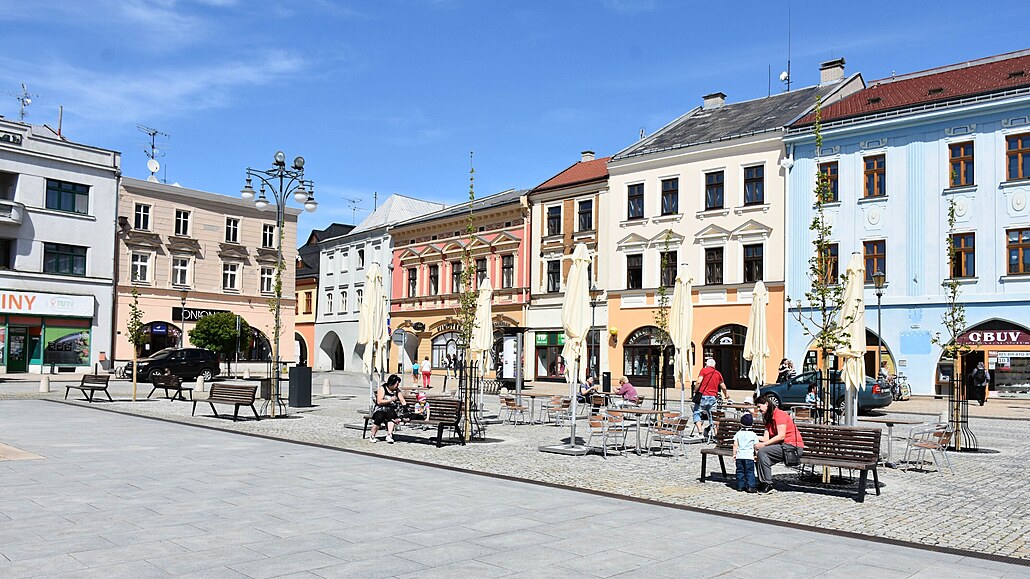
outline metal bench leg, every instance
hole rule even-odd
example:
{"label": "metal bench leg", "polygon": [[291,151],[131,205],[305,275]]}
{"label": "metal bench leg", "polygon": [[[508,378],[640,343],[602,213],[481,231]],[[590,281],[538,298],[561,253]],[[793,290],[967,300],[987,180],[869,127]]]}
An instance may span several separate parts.
{"label": "metal bench leg", "polygon": [[860,474],[859,483],[859,487],[858,502],[864,502],[868,472],[869,471],[863,469]]}
{"label": "metal bench leg", "polygon": [[875,465],[873,466],[872,472],[875,489],[876,494],[878,497],[881,493],[878,480],[878,474]]}
{"label": "metal bench leg", "polygon": [[68,399],[67,398],[70,391],[71,387],[66,387],[66,394],[64,398],[64,399]]}
{"label": "metal bench leg", "polygon": [[701,454],[701,477],[700,479],[702,483],[706,482],[707,471],[706,473],[707,454]]}
{"label": "metal bench leg", "polygon": [[438,448],[442,447],[442,436],[445,425],[441,423],[438,427],[437,442],[437,446]]}
{"label": "metal bench leg", "polygon": [[725,478],[728,477],[725,464],[724,457],[720,455],[719,458],[720,465],[723,477]]}
{"label": "metal bench leg", "polygon": [[368,426],[370,419],[370,417],[365,417],[364,419],[364,423],[362,433],[362,439],[365,439],[367,435]]}
{"label": "metal bench leg", "polygon": [[240,405],[236,404],[238,405],[234,405],[234,409],[233,420],[235,423],[238,419],[238,414],[240,406]]}
{"label": "metal bench leg", "polygon": [[209,402],[209,406],[210,406],[216,418],[220,418],[215,408],[214,404]]}
{"label": "metal bench leg", "polygon": [[95,395],[95,390],[89,389],[91,390],[85,391],[84,392],[84,393],[88,402],[92,403],[94,395]]}
{"label": "metal bench leg", "polygon": [[255,416],[256,420],[260,421],[260,417],[254,405],[252,403],[250,406]]}
{"label": "metal bench leg", "polygon": [[113,402],[113,398],[111,397],[109,392],[107,388],[103,388],[105,389],[103,390],[106,396],[108,397],[109,401]]}
{"label": "metal bench leg", "polygon": [[195,416],[195,414],[197,403],[200,401],[193,401],[193,406],[191,414],[191,416]]}
{"label": "metal bench leg", "polygon": [[152,394],[156,391],[157,387],[154,387],[150,392],[147,397],[148,399],[151,398]]}

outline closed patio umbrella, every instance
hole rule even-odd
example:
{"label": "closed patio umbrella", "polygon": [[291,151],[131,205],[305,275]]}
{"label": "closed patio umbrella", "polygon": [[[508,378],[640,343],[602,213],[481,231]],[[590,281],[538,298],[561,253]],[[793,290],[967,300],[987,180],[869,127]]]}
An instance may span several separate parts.
{"label": "closed patio umbrella", "polygon": [[[480,369],[480,387],[482,387],[482,378],[488,369],[489,354],[493,348],[492,297],[493,292],[489,278],[484,278],[478,290],[475,315],[475,322],[469,346],[470,355],[473,361],[477,361]],[[464,433],[467,439],[472,434],[470,429],[473,419],[470,414],[473,410],[473,400],[467,400],[463,408],[466,413],[466,425]],[[471,388],[467,386],[466,396],[471,398],[472,394]],[[478,413],[478,403],[475,409]]]}
{"label": "closed patio umbrella", "polygon": [[866,338],[864,292],[865,270],[862,254],[854,252],[847,266],[844,299],[838,322],[839,331],[843,339],[842,343],[835,348],[834,353],[842,359],[842,380],[846,388],[845,407],[845,425],[855,425],[857,395],[859,388],[865,388],[864,356],[866,349]]}
{"label": "closed patio umbrella", "polygon": [[367,270],[364,291],[364,296],[359,311],[359,322],[357,343],[365,346],[362,358],[363,371],[369,374],[369,380],[372,403],[374,403],[375,391],[376,387],[374,374],[376,370],[382,367],[388,342],[386,302],[381,269],[378,263],[373,262]]}
{"label": "closed patio umbrella", "polygon": [[674,379],[681,383],[680,410],[681,415],[685,413],[685,394],[686,388],[692,377],[691,337],[693,329],[692,280],[689,276],[689,271],[676,277],[670,311],[669,330],[670,336],[674,349]]}
{"label": "closed patio umbrella", "polygon": [[760,389],[764,382],[765,367],[770,355],[767,331],[766,309],[769,300],[767,291],[763,282],[759,280],[754,287],[745,338],[743,354],[744,359],[752,362],[748,372],[748,377],[754,386],[756,399],[760,393]]}
{"label": "closed patio umbrella", "polygon": [[566,341],[561,354],[567,362],[572,361],[571,365],[567,364],[566,368],[573,368],[566,376],[570,385],[572,418],[571,423],[570,446],[576,446],[576,423],[577,385],[584,380],[584,369],[587,356],[587,335],[590,328],[590,306],[588,269],[592,260],[584,243],[577,243],[571,258],[572,263],[567,277],[561,317]]}

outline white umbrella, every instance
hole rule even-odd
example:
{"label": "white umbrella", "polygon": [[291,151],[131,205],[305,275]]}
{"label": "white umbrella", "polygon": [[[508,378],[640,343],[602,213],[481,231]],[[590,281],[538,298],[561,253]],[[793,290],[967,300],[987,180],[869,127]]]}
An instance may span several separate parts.
{"label": "white umbrella", "polygon": [[839,330],[843,339],[842,343],[835,348],[835,352],[842,360],[842,380],[846,386],[845,424],[853,425],[855,421],[855,403],[858,389],[865,387],[864,357],[866,349],[864,290],[865,269],[862,254],[853,253],[846,270],[846,281],[843,306],[838,321]]}
{"label": "white umbrella", "polygon": [[[492,297],[493,293],[489,278],[484,278],[479,288],[477,297],[474,326],[469,346],[470,355],[473,361],[479,360],[480,376],[479,384],[482,389],[482,380],[488,368],[489,354],[493,348]],[[471,416],[466,416],[467,429],[471,427]],[[475,406],[478,413],[478,400]],[[466,437],[471,433],[466,432]],[[472,394],[470,388],[468,394]],[[471,405],[472,401],[466,402]]]}
{"label": "white umbrella", "polygon": [[688,275],[685,281],[681,275],[676,277],[670,313],[669,331],[675,352],[674,359],[674,378],[681,383],[681,399],[680,410],[681,416],[685,411],[685,392],[687,385],[692,379],[691,339],[693,328],[693,311],[691,293],[692,280]]}
{"label": "white umbrella", "polygon": [[369,374],[370,389],[373,400],[375,395],[375,385],[374,372],[382,366],[389,340],[387,329],[387,320],[386,303],[381,270],[378,263],[372,263],[366,273],[366,281],[364,289],[364,295],[359,312],[359,323],[357,343],[365,345],[362,360],[364,372]]}
{"label": "white umbrella", "polygon": [[744,345],[743,358],[752,362],[747,376],[755,387],[757,397],[760,393],[760,388],[764,383],[766,363],[770,355],[767,331],[766,308],[769,300],[767,291],[763,282],[759,280],[754,286]]}
{"label": "white umbrella", "polygon": [[[584,380],[584,368],[587,357],[587,337],[590,327],[590,306],[588,269],[592,260],[584,243],[578,243],[575,248],[571,257],[572,262],[566,282],[564,298],[561,317],[565,336],[565,342],[562,352],[567,368],[572,367],[573,371],[567,373],[567,379],[572,386],[572,412],[570,446],[576,446],[576,410],[577,398],[576,385]],[[569,361],[575,362],[570,366]]]}

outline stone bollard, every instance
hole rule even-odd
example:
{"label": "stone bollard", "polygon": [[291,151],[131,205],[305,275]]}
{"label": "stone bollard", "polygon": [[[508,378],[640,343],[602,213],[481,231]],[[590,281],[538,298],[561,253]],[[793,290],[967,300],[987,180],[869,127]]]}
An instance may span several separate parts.
{"label": "stone bollard", "polygon": [[251,378],[250,368],[245,368],[244,370],[243,379],[247,380]]}
{"label": "stone bollard", "polygon": [[47,375],[43,375],[40,382],[39,391],[41,393],[48,393],[51,391],[50,384],[50,377]]}
{"label": "stone bollard", "polygon": [[322,386],[322,396],[331,396],[332,393],[331,388],[330,380],[328,378],[324,378]]}
{"label": "stone bollard", "polygon": [[203,375],[199,375],[196,380],[195,390],[198,392],[205,392],[205,381]]}

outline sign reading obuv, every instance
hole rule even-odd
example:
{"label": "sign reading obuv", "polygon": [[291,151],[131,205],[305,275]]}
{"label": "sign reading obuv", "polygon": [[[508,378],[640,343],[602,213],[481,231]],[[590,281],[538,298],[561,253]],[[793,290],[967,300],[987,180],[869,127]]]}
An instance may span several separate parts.
{"label": "sign reading obuv", "polygon": [[965,333],[959,336],[956,341],[960,344],[971,345],[1030,345],[1030,333],[1017,330],[973,330]]}
{"label": "sign reading obuv", "polygon": [[55,294],[9,290],[0,290],[0,313],[54,316],[93,317],[95,298],[91,295],[77,295]]}

